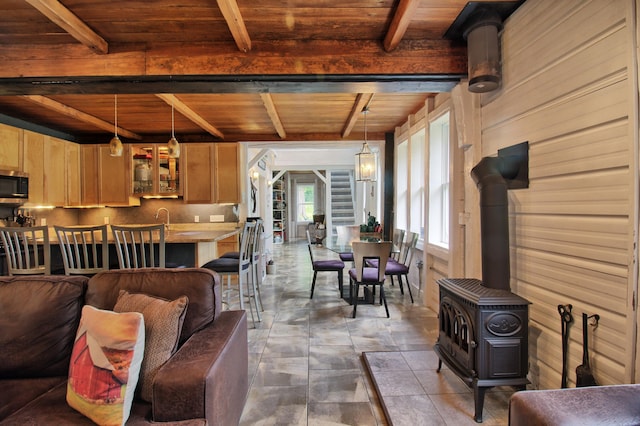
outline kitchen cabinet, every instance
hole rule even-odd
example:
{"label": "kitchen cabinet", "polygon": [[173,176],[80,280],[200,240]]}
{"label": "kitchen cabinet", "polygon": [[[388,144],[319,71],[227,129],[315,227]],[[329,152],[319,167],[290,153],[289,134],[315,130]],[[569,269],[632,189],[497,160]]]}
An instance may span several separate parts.
{"label": "kitchen cabinet", "polygon": [[183,197],[185,203],[200,204],[211,204],[215,202],[214,195],[214,164],[214,144],[210,143],[183,143],[181,149],[184,160],[184,190]]}
{"label": "kitchen cabinet", "polygon": [[66,196],[65,205],[71,207],[80,206],[82,201],[81,198],[81,190],[80,145],[76,143],[65,143],[65,172]]}
{"label": "kitchen cabinet", "polygon": [[215,199],[217,203],[229,203],[236,204],[240,203],[239,158],[239,143],[215,143],[215,164],[214,171]]}
{"label": "kitchen cabinet", "polygon": [[134,196],[177,196],[182,195],[181,170],[181,162],[180,158],[169,158],[167,144],[152,144],[150,145],[133,145],[130,147],[131,167],[131,175],[132,179],[131,192]]}
{"label": "kitchen cabinet", "polygon": [[82,182],[82,205],[128,206],[135,206],[140,205],[140,199],[130,196],[129,150],[129,146],[125,144],[123,155],[119,157],[110,156],[109,146],[104,143],[99,145],[83,145],[81,154]]}
{"label": "kitchen cabinet", "polygon": [[98,145],[82,145],[81,150],[80,166],[81,172],[81,204],[84,206],[99,205],[98,174]]}
{"label": "kitchen cabinet", "polygon": [[45,136],[44,148],[44,180],[43,184],[44,192],[44,204],[51,206],[61,207],[66,205],[66,163],[65,159],[66,153],[66,144],[71,143],[57,138]]}
{"label": "kitchen cabinet", "polygon": [[68,169],[72,167],[67,161],[67,146],[76,144],[56,138],[29,131],[23,130],[23,171],[29,174],[29,205],[42,205],[58,207],[67,206],[67,183],[66,178]]}
{"label": "kitchen cabinet", "polygon": [[184,203],[213,204],[211,203],[230,203],[235,204],[240,203],[239,144],[235,143],[190,143],[183,144],[184,170]]}
{"label": "kitchen cabinet", "polygon": [[232,252],[239,252],[239,240],[238,235],[233,235],[217,241],[217,252],[218,256],[219,256],[225,253]]}
{"label": "kitchen cabinet", "polygon": [[0,170],[22,171],[22,146],[23,130],[18,128],[2,124],[0,124]]}
{"label": "kitchen cabinet", "polygon": [[29,131],[24,131],[23,138],[24,159],[23,164],[23,171],[29,175],[29,196],[28,203],[34,205],[39,205],[44,204],[44,142],[45,136],[40,134]]}

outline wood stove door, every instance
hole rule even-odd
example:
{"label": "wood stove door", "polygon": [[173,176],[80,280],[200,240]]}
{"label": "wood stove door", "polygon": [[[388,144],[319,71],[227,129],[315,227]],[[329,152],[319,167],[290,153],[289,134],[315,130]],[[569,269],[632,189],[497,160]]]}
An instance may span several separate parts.
{"label": "wood stove door", "polygon": [[464,371],[470,374],[475,370],[475,352],[476,344],[472,318],[462,305],[447,296],[443,296],[440,303],[440,325],[438,343],[441,352],[452,362]]}

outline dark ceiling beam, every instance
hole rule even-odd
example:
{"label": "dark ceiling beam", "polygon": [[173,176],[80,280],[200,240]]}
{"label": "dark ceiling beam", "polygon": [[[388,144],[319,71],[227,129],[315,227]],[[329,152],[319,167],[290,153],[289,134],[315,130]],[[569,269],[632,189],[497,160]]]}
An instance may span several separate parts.
{"label": "dark ceiling beam", "polygon": [[219,76],[180,76],[94,77],[5,78],[0,78],[0,95],[49,95],[72,94],[155,94],[160,93],[201,94],[214,93],[220,94],[231,93],[421,93],[449,92],[466,74],[444,75],[432,75],[415,74],[411,75],[328,75],[324,76],[306,75],[266,75],[244,76],[231,75]]}
{"label": "dark ceiling beam", "polygon": [[[309,141],[313,142],[324,141],[332,142],[339,141],[345,143],[354,143],[354,146],[362,146],[362,132],[354,132],[346,138],[342,138],[340,134],[336,132],[324,133],[287,133],[286,138],[282,138],[276,133],[241,133],[225,132],[225,139],[222,140],[204,131],[200,133],[186,133],[180,132],[177,136],[180,143],[202,143],[232,141],[273,142],[292,143]],[[94,144],[98,141],[102,141],[106,138],[104,133],[90,132],[92,133],[75,133],[72,137],[75,142],[83,144]],[[167,140],[167,133],[160,134],[144,134],[144,143],[159,143],[166,144]],[[384,140],[385,136],[385,132],[373,132],[368,130],[368,141],[380,140]],[[119,135],[124,143],[140,143],[134,140],[126,138]]]}

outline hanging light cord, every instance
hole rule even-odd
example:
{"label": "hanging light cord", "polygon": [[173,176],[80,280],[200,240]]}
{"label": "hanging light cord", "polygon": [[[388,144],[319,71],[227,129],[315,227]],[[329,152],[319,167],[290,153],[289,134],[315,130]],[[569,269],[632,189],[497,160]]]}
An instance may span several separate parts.
{"label": "hanging light cord", "polygon": [[368,107],[366,107],[363,109],[364,119],[364,143],[367,144],[367,121]]}
{"label": "hanging light cord", "polygon": [[113,95],[115,96],[115,121],[114,132],[116,138],[117,136],[118,123],[117,104],[117,94]]}
{"label": "hanging light cord", "polygon": [[171,103],[172,109],[172,138],[175,138],[174,129],[174,109],[173,98]]}

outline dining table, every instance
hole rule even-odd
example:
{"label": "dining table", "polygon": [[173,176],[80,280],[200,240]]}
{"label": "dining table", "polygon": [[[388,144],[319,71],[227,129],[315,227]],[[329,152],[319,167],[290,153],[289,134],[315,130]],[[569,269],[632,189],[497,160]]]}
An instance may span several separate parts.
{"label": "dining table", "polygon": [[[361,236],[357,239],[346,240],[335,237],[326,238],[322,245],[328,249],[336,253],[350,253],[353,251],[352,244],[353,241],[370,242],[375,243],[385,241],[384,239],[376,236]],[[399,253],[399,247],[394,244],[391,253]]]}

